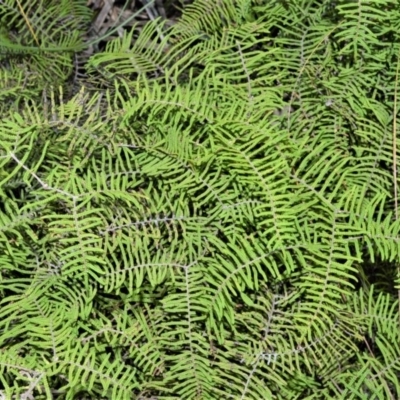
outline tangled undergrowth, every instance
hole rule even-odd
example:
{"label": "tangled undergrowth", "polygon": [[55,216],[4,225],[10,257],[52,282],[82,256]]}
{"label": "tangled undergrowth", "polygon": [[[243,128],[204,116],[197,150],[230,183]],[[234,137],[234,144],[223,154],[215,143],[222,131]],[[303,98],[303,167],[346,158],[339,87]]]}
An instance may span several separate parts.
{"label": "tangled undergrowth", "polygon": [[[399,300],[399,244],[397,138],[400,4],[393,0],[371,2],[278,0],[198,0],[184,5],[180,19],[163,16],[158,2],[143,2],[145,8],[137,13],[124,2],[115,16],[105,1],[97,8],[83,0],[41,1],[6,0],[0,3],[0,304],[0,399],[395,399],[400,397]],[[93,25],[101,17],[107,28],[93,35]]]}

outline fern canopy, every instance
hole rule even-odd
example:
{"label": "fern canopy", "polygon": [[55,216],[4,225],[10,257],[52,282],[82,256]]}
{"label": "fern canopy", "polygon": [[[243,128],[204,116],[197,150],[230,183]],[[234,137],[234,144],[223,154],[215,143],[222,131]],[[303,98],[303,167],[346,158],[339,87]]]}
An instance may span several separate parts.
{"label": "fern canopy", "polygon": [[74,79],[75,61],[85,50],[84,32],[92,17],[84,1],[6,1],[0,3],[0,79],[1,85],[0,154],[0,395],[8,399],[79,399],[85,396],[95,399],[400,399],[399,258],[400,252],[398,206],[397,130],[399,59],[398,1],[357,2],[335,1],[197,0],[184,8],[181,18],[172,26],[156,18],[141,29],[136,24],[86,61],[84,79]]}

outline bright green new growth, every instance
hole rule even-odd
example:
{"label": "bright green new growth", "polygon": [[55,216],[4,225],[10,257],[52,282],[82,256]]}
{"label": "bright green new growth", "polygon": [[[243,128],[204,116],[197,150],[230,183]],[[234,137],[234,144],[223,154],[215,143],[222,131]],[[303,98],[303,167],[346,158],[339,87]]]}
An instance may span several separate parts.
{"label": "bright green new growth", "polygon": [[[399,220],[397,216],[397,168],[391,172],[397,155],[396,134],[400,4],[395,0],[369,2],[327,1],[197,0],[171,29],[161,31],[161,21],[151,21],[139,35],[136,29],[109,43],[105,51],[92,56],[87,63],[87,78],[75,96],[70,88],[74,53],[58,53],[49,61],[48,52],[15,54],[1,48],[1,55],[0,190],[2,202],[0,213],[0,394],[6,399],[366,399],[400,399],[399,272]],[[83,1],[48,2],[49,17],[57,18],[61,2],[67,16],[74,6],[81,17],[50,26],[41,38],[69,38],[49,40],[44,45],[74,47],[89,19]],[[0,4],[2,25],[6,7],[18,11],[17,1],[9,0]],[[33,7],[26,11],[36,32],[42,32]],[[21,16],[17,28],[29,38],[29,30]],[[22,45],[36,46],[20,34]]]}

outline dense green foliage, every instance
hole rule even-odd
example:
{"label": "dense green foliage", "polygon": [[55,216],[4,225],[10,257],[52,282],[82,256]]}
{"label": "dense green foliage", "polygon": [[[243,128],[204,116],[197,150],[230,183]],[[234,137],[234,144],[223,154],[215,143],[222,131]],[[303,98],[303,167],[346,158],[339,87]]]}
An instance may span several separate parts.
{"label": "dense green foliage", "polygon": [[152,21],[142,30],[133,28],[90,57],[78,81],[75,60],[85,49],[84,35],[91,18],[83,0],[30,1],[6,0],[0,3],[0,199],[0,399],[154,399],[400,399],[399,243],[397,142],[398,84],[400,45],[400,3],[396,0],[357,1],[332,0],[198,0],[185,8],[181,20],[168,30],[161,20]]}

